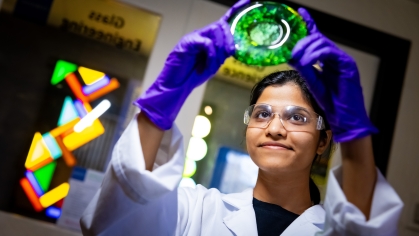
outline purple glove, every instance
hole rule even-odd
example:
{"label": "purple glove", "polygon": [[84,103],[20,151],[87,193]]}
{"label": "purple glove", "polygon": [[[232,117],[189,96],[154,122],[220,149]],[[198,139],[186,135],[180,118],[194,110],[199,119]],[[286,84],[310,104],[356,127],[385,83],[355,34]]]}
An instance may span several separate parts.
{"label": "purple glove", "polygon": [[194,88],[202,84],[214,75],[227,58],[235,53],[235,47],[233,37],[230,32],[230,27],[227,20],[236,10],[249,2],[249,0],[242,0],[237,3],[218,21],[184,36],[169,55],[162,71],[156,80],[144,94],[142,94],[134,104],[141,108],[143,113],[144,111],[151,121],[159,127],[164,130],[170,129],[181,107]]}
{"label": "purple glove", "polygon": [[[337,47],[334,43],[319,32],[313,20],[305,9],[301,8],[298,11],[307,24],[309,35],[299,41],[292,51],[292,58],[289,64],[299,71],[302,76],[306,79],[308,86],[314,97],[326,114],[326,117],[331,127],[335,141],[340,142],[344,142],[364,137],[377,132],[377,129],[373,126],[368,117],[365,107],[359,73],[355,61],[342,50]],[[317,70],[312,66],[318,62],[322,65],[322,71]]]}

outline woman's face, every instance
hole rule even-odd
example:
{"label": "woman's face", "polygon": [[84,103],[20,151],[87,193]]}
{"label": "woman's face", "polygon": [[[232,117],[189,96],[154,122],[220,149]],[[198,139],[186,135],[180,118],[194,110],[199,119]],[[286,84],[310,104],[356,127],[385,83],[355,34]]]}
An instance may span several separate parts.
{"label": "woman's face", "polygon": [[[266,128],[252,128],[248,127],[246,133],[246,143],[249,154],[258,167],[263,171],[276,173],[281,172],[310,171],[311,165],[316,153],[321,154],[327,146],[328,141],[324,140],[320,141],[320,131],[314,127],[308,131],[290,132],[285,129],[277,115],[274,118]],[[275,107],[281,107],[291,105],[302,107],[314,112],[312,106],[303,97],[301,89],[295,83],[287,83],[283,85],[267,86],[255,104],[265,103]]]}

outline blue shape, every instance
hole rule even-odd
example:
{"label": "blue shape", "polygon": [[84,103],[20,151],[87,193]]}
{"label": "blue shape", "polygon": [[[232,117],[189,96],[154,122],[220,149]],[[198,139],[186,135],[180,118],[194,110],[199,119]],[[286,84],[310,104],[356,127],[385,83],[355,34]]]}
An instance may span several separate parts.
{"label": "blue shape", "polygon": [[76,108],[75,108],[72,100],[71,97],[67,96],[64,101],[64,102],[59,119],[58,124],[58,126],[61,126],[73,120],[78,117],[78,114]]}
{"label": "blue shape", "polygon": [[223,186],[222,180],[224,173],[224,172],[227,167],[228,166],[232,164],[228,161],[227,157],[229,153],[233,153],[237,155],[237,158],[250,158],[250,156],[246,153],[240,150],[239,150],[232,148],[223,146],[219,148],[219,149],[214,168],[212,177],[209,188],[215,188],[219,189]]}
{"label": "blue shape", "polygon": [[62,152],[58,144],[53,136],[48,132],[43,135],[42,134],[43,139],[45,142],[50,152],[52,157],[55,159],[57,159],[62,156]]}
{"label": "blue shape", "polygon": [[33,174],[34,173],[30,171],[26,171],[25,174],[26,177],[30,183],[38,197],[42,196],[44,193],[41,187]]}
{"label": "blue shape", "polygon": [[87,169],[79,167],[74,167],[72,173],[71,178],[82,181],[84,181],[87,171]]}
{"label": "blue shape", "polygon": [[60,217],[61,213],[61,209],[54,206],[51,206],[47,208],[45,212],[48,217],[56,219]]}
{"label": "blue shape", "polygon": [[81,101],[77,99],[77,100],[74,101],[74,105],[77,111],[80,118],[82,118],[87,115],[87,112],[84,107]]}
{"label": "blue shape", "polygon": [[108,76],[104,75],[101,79],[94,83],[90,85],[87,85],[82,88],[84,94],[87,95],[88,95],[109,84],[110,80]]}
{"label": "blue shape", "polygon": [[228,153],[231,149],[227,147],[220,147],[218,153],[216,160],[215,167],[213,171],[213,174],[210,185],[210,188],[219,188],[221,184],[221,180],[227,163],[227,155]]}

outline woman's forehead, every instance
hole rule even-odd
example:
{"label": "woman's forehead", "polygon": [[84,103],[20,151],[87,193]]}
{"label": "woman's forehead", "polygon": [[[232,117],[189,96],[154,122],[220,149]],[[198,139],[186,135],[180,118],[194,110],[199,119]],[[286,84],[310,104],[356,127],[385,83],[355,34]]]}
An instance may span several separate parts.
{"label": "woman's forehead", "polygon": [[282,106],[293,105],[313,109],[311,105],[307,100],[302,92],[301,88],[297,85],[293,83],[287,83],[282,85],[271,85],[266,87],[258,99],[256,103],[263,103],[268,104],[274,106]]}

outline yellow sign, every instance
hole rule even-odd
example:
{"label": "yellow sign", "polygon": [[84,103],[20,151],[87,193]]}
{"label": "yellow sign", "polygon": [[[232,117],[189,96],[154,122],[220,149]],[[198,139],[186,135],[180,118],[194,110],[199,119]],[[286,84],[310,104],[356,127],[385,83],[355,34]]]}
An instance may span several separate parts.
{"label": "yellow sign", "polygon": [[[54,0],[51,6],[46,24],[57,27],[63,30],[81,35],[98,41],[116,46],[117,48],[129,50],[146,56],[150,55],[157,34],[161,19],[159,15],[142,9],[109,0]],[[3,0],[1,7],[1,11],[13,14],[18,0]],[[44,7],[39,3],[34,3],[32,7]]]}
{"label": "yellow sign", "polygon": [[47,22],[48,25],[54,26],[66,31],[82,35],[89,38],[106,43],[111,44],[119,48],[134,51],[146,56],[149,56],[156,37],[161,19],[159,15],[137,8],[121,4],[117,2],[100,0],[54,0],[50,12]]}
{"label": "yellow sign", "polygon": [[217,78],[219,78],[245,87],[252,88],[255,84],[261,80],[266,76],[274,72],[286,70],[292,70],[293,68],[287,64],[282,64],[275,66],[262,67],[256,66],[249,66],[242,63],[238,61],[232,57],[229,57],[224,63],[217,72]]}

